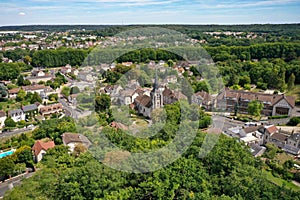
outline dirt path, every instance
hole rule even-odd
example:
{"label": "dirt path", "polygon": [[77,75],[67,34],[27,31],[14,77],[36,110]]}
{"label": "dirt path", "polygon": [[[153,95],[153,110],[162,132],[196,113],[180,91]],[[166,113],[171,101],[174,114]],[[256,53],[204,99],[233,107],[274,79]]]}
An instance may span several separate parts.
{"label": "dirt path", "polygon": [[296,181],[292,181],[293,184],[299,187],[300,187],[300,183]]}

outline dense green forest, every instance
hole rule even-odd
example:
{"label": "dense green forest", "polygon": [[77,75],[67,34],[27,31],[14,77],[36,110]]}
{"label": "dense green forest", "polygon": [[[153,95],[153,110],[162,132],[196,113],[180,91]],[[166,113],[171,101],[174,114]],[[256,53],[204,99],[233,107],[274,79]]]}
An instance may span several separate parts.
{"label": "dense green forest", "polygon": [[[103,123],[104,128],[93,133],[81,126],[77,131],[85,134],[94,143],[89,152],[81,148],[75,148],[74,152],[70,154],[65,146],[61,145],[61,133],[68,131],[75,131],[74,121],[70,118],[54,119],[44,122],[34,132],[32,136],[36,139],[47,137],[53,138],[58,145],[54,148],[50,149],[38,165],[39,169],[33,177],[22,181],[24,182],[7,193],[3,199],[7,200],[24,199],[43,199],[68,200],[75,199],[79,200],[106,199],[163,199],[219,199],[223,200],[236,199],[282,199],[299,200],[300,193],[282,186],[278,186],[270,182],[262,175],[265,165],[260,159],[252,156],[248,147],[234,139],[221,135],[212,134],[207,138],[207,133],[198,130],[191,144],[179,159],[165,167],[153,172],[141,173],[130,173],[113,169],[107,166],[107,162],[112,162],[105,159],[114,153],[117,166],[131,157],[131,152],[146,152],[160,148],[174,139],[180,123],[187,123],[187,121],[180,122],[183,116],[195,115],[199,110],[199,126],[208,117],[202,110],[191,107],[182,107],[176,104],[166,106],[166,122],[159,134],[144,139],[136,138],[121,130],[110,127],[107,123]],[[96,137],[105,134],[115,145],[121,148],[122,152],[108,152],[103,155],[102,163],[95,159],[99,159],[99,155],[94,152],[96,146],[99,151],[105,145]],[[105,122],[112,121],[109,116],[109,103],[103,103],[105,96],[96,99],[97,112],[101,117],[104,112]],[[200,158],[201,146],[204,141],[210,145],[217,138],[218,142],[207,156]],[[164,152],[160,158],[169,157],[168,152]],[[136,164],[140,160],[131,160]],[[29,142],[27,137],[25,144]],[[179,145],[174,148],[181,148]],[[180,113],[180,109],[185,110]]]}
{"label": "dense green forest", "polygon": [[213,150],[203,159],[198,158],[200,147],[205,135],[199,132],[193,143],[185,154],[175,162],[160,170],[143,174],[128,173],[114,170],[98,162],[88,153],[82,153],[79,155],[71,155],[67,153],[67,149],[63,146],[57,146],[49,151],[42,162],[43,168],[37,172],[32,178],[25,180],[22,185],[16,187],[4,197],[5,200],[24,199],[61,199],[65,200],[76,199],[143,199],[228,199],[282,199],[299,200],[300,194],[283,187],[276,186],[266,180],[262,175],[262,165],[260,160],[252,157],[248,148],[244,146],[232,139],[222,136]]}

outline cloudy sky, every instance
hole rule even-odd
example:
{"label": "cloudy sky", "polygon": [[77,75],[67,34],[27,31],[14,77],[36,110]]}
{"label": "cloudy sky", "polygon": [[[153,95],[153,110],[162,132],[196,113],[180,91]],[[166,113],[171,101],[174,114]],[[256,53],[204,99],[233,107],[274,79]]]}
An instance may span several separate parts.
{"label": "cloudy sky", "polygon": [[300,23],[300,0],[204,0],[111,0],[0,0],[0,26],[7,25],[40,24],[137,24],[239,24],[262,23]]}

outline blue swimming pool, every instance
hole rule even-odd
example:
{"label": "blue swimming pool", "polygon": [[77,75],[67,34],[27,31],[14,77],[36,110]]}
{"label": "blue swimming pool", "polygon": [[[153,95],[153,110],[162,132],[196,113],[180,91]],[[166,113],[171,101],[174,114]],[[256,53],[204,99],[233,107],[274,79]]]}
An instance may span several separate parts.
{"label": "blue swimming pool", "polygon": [[14,149],[12,150],[0,153],[0,159],[13,154],[15,151]]}

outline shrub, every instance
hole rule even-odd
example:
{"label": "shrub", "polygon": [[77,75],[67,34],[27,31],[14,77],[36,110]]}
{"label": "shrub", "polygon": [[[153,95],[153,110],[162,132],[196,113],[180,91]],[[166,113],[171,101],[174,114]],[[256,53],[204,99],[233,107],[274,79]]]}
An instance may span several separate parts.
{"label": "shrub", "polygon": [[289,122],[286,124],[289,126],[297,126],[300,122],[300,117],[295,117],[291,118]]}
{"label": "shrub", "polygon": [[286,115],[282,115],[280,116],[269,116],[268,119],[280,119],[287,118],[290,116]]}

